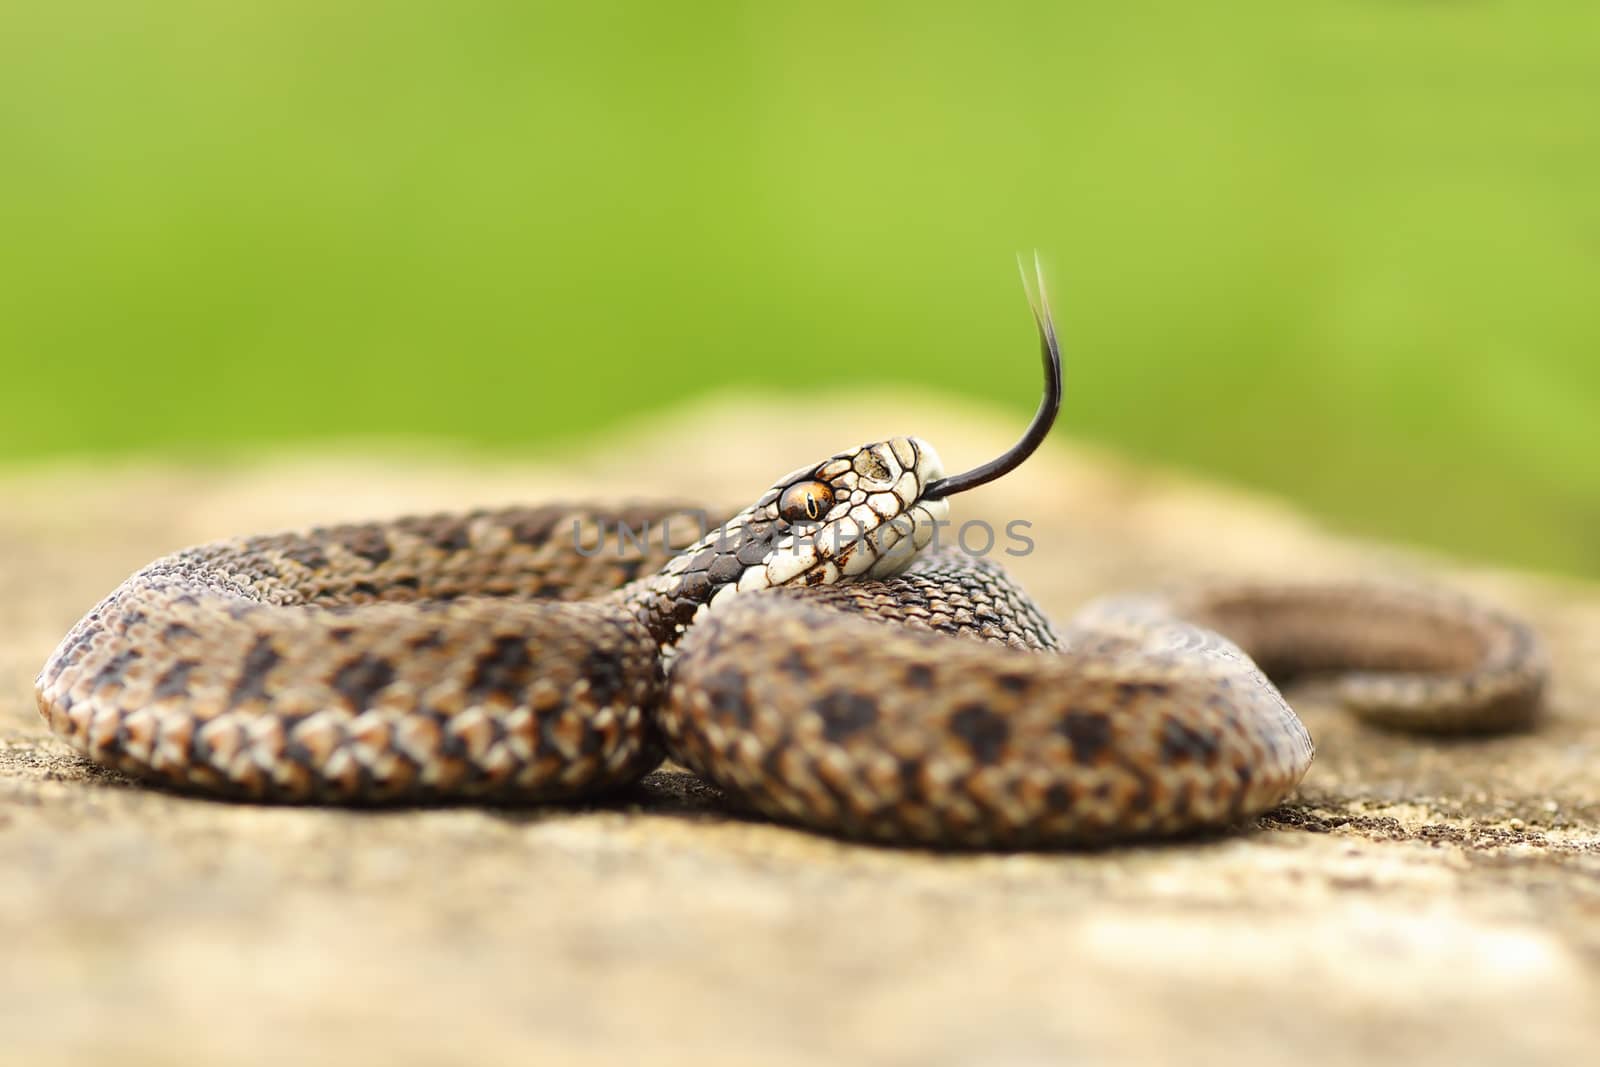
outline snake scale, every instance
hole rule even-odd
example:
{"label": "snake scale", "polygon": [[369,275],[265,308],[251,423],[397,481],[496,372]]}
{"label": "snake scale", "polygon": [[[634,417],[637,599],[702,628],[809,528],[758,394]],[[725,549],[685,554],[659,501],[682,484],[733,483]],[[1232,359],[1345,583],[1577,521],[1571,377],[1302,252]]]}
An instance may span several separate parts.
{"label": "snake scale", "polygon": [[45,722],[91,760],[165,787],[257,802],[400,804],[464,800],[535,804],[587,797],[637,781],[669,755],[750,809],[779,820],[854,839],[948,847],[1042,847],[1180,833],[1232,824],[1279,804],[1311,765],[1312,739],[1266,673],[1335,672],[1343,701],[1371,721],[1421,731],[1492,731],[1530,722],[1547,673],[1538,638],[1520,620],[1449,594],[1375,585],[1234,584],[1098,601],[1058,630],[995,562],[935,544],[952,496],[1015,469],[1047,434],[1060,402],[1060,354],[1041,284],[1035,309],[1046,373],[1046,397],[1022,441],[1002,458],[950,478],[926,441],[902,436],[848,450],[785,476],[743,511],[707,530],[692,505],[551,505],[356,524],[231,540],[184,550],[142,568],[76,624],[45,664],[35,688]]}

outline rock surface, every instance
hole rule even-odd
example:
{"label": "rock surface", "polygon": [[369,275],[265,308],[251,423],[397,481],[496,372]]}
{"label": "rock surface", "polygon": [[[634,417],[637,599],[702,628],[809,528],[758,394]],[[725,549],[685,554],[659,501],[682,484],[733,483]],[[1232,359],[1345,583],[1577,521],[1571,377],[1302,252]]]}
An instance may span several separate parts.
{"label": "rock surface", "polygon": [[932,437],[951,467],[969,466],[1008,445],[1016,428],[930,401],[806,410],[755,401],[722,402],[657,423],[555,467],[403,447],[317,458],[37,468],[0,476],[0,1060],[9,1063],[785,1063],[1012,1064],[1095,1062],[1369,1063],[1376,1057],[1461,1063],[1589,1063],[1600,1045],[1600,589],[1464,567],[1330,535],[1282,507],[1055,445],[1008,479],[956,501],[956,517],[1030,521],[1036,551],[1011,565],[1057,618],[1091,595],[1205,574],[1408,576],[1452,582],[1531,616],[1550,642],[1557,674],[1546,721],[1526,735],[1449,743],[1381,733],[1352,722],[1312,689],[1289,690],[1318,743],[1318,760],[1295,798],[1255,824],[1218,839],[1089,853],[954,856],[853,846],[736,817],[691,776],[666,768],[633,795],[605,806],[520,813],[469,808],[387,812],[269,809],[186,799],[142,789],[86,765],[44,731],[29,694],[32,674],[74,619],[140,563],[184,544],[242,532],[427,509],[558,497],[697,496],[722,506],[742,503],[784,472],[846,444],[908,430]]}

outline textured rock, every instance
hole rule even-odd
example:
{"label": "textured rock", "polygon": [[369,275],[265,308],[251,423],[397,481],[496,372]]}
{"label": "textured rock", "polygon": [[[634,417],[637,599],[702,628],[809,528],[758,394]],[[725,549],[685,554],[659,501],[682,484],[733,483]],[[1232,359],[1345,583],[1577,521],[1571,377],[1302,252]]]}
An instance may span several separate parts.
{"label": "textured rock", "polygon": [[1312,688],[1289,691],[1318,741],[1319,758],[1296,798],[1254,825],[1215,840],[1081,854],[948,856],[851,846],[729,815],[711,790],[670,769],[612,806],[516,813],[472,808],[381,813],[251,808],[152,793],[86,766],[44,732],[28,694],[32,673],[75,617],[141,562],[183,544],[239,532],[440,507],[547,498],[699,495],[719,504],[741,504],[782,473],[844,445],[906,431],[926,435],[957,468],[1008,445],[1016,427],[902,399],[898,404],[817,407],[711,404],[553,468],[406,448],[225,464],[63,466],[0,474],[0,1061],[24,1063],[612,1062],[1001,1064],[1230,1056],[1233,1062],[1362,1063],[1397,1055],[1454,1063],[1587,1062],[1600,1043],[1600,589],[1450,565],[1329,535],[1281,507],[1056,446],[1001,483],[955,501],[955,518],[1027,519],[1037,549],[1012,566],[1056,616],[1094,594],[1199,574],[1398,575],[1450,580],[1532,616],[1551,642],[1557,676],[1546,722],[1521,737],[1445,742],[1379,733],[1345,718]]}

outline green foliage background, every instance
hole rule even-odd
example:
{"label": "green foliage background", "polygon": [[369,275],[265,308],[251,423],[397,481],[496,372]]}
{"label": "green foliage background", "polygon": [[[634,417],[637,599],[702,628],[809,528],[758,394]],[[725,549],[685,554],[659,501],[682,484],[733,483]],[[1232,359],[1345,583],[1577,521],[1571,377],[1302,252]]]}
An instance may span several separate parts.
{"label": "green foliage background", "polygon": [[811,406],[861,380],[938,386],[1028,412],[1036,391],[1032,340],[1011,258],[1016,249],[1045,248],[1070,350],[1068,432],[1290,495],[1345,525],[1514,562],[1600,575],[1600,3],[1403,0],[1109,4],[609,3],[114,0],[22,1],[0,9],[0,459],[222,446],[396,431],[553,448],[718,385],[791,387]]}

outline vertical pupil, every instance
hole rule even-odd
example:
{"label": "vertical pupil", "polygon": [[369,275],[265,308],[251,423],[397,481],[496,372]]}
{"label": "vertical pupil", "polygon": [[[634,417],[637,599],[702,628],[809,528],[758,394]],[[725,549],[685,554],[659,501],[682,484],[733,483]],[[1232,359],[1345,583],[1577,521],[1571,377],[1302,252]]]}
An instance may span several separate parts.
{"label": "vertical pupil", "polygon": [[832,505],[833,496],[831,488],[825,483],[813,482],[794,484],[785,489],[779,501],[779,512],[784,519],[791,522],[808,521],[819,521]]}

